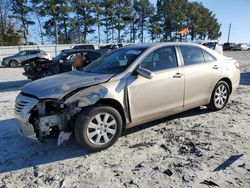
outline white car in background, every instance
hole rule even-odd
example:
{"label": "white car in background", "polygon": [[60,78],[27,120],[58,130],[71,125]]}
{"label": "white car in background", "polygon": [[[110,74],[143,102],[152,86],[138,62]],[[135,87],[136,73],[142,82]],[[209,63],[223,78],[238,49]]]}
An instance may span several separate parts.
{"label": "white car in background", "polygon": [[194,41],[195,43],[200,44],[209,48],[216,51],[217,52],[221,54],[223,54],[223,48],[219,43],[217,40],[204,40],[200,41]]}
{"label": "white car in background", "polygon": [[42,60],[47,60],[51,61],[52,59],[52,57],[46,52],[42,50],[23,50],[25,51],[20,51],[20,52],[14,55],[6,57],[2,59],[1,65],[6,66],[13,67],[17,67],[21,65],[22,63],[22,62],[31,60],[35,58],[44,59]]}
{"label": "white car in background", "polygon": [[238,51],[236,50],[241,51],[246,51],[250,49],[248,48],[250,48],[248,44],[244,43],[241,43],[236,45],[231,49],[234,51]]}

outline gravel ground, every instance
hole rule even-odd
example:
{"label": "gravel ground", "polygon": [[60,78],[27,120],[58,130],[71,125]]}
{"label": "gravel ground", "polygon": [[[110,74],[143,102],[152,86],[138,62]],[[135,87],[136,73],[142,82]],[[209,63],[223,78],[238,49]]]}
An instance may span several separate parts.
{"label": "gravel ground", "polygon": [[0,146],[1,150],[0,161],[0,187],[127,187],[207,187],[207,183],[215,183],[221,187],[250,187],[250,181],[250,57],[250,52],[226,52],[226,56],[235,57],[241,64],[241,84],[238,90],[232,95],[227,108],[218,112],[211,112],[204,108],[194,109],[187,112],[139,126],[135,128],[127,130],[114,146],[104,151],[97,153],[90,153],[79,147],[74,138],[58,147],[54,139],[48,140],[43,145],[26,139],[19,135],[13,114],[14,101],[20,87],[29,82],[22,74],[22,69],[0,68]]}

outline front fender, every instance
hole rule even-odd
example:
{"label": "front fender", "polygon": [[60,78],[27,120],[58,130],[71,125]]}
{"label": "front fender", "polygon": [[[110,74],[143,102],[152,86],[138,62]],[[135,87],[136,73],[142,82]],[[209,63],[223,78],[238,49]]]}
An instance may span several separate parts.
{"label": "front fender", "polygon": [[67,105],[74,103],[77,103],[77,107],[84,107],[92,105],[99,101],[99,100],[103,98],[107,95],[108,91],[108,89],[102,86],[98,85],[96,86],[95,86],[83,89],[77,92],[68,98],[66,99],[64,103]]}

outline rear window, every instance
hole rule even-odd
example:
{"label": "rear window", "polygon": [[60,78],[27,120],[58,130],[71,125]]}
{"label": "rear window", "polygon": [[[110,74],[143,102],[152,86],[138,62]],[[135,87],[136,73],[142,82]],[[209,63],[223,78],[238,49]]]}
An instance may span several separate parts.
{"label": "rear window", "polygon": [[203,50],[204,57],[206,62],[211,62],[216,61],[216,58],[207,52],[208,51]]}
{"label": "rear window", "polygon": [[211,49],[215,49],[216,43],[217,42],[209,42],[205,44],[207,45],[206,46]]}
{"label": "rear window", "polygon": [[201,48],[194,46],[188,46],[184,45],[186,46],[179,46],[183,59],[184,63],[185,66],[190,65],[204,63],[205,61],[203,53]]}

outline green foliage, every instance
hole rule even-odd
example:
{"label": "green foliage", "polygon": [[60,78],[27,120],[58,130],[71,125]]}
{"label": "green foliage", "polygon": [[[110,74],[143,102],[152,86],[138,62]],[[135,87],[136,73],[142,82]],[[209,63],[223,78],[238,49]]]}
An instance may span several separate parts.
{"label": "green foliage", "polygon": [[36,8],[35,9],[39,15],[43,16],[47,18],[49,18],[45,22],[43,27],[44,27],[47,36],[53,36],[56,44],[61,43],[70,43],[71,39],[69,34],[70,20],[70,13],[72,12],[72,8],[70,2],[70,0],[32,0],[33,3]]}
{"label": "green foliage", "polygon": [[95,12],[95,5],[93,0],[72,0],[73,9],[76,15],[75,14],[74,18],[71,23],[72,25],[71,24],[72,31],[77,31],[76,35],[77,35],[78,40],[77,42],[79,43],[84,42],[82,43],[86,43],[87,35],[95,32],[95,29],[92,27],[96,24],[97,20],[96,20],[94,12]]}
{"label": "green foliage", "polygon": [[149,23],[149,18],[153,16],[155,10],[153,4],[151,4],[149,0],[135,0],[134,3],[134,9],[137,15],[139,20],[138,25],[138,26],[140,30],[139,36],[140,38],[140,42],[143,43],[144,41],[144,33],[145,27],[148,27]]}
{"label": "green foliage", "polygon": [[[189,28],[189,33],[186,37],[192,40],[199,39],[216,39],[221,36],[220,25],[213,12],[206,8],[201,3],[193,2],[186,0],[157,0],[156,7],[148,0],[1,0],[8,3],[12,14],[11,19],[16,20],[18,24],[14,25],[7,19],[9,32],[13,38],[17,41],[19,36],[15,31],[18,25],[20,27],[18,32],[22,33],[22,37],[26,43],[28,39],[29,28],[36,21],[42,41],[44,36],[50,41],[54,39],[54,43],[88,43],[91,37],[99,42],[142,42],[150,40],[153,42],[158,41],[181,41],[183,37],[177,33],[184,28]],[[0,42],[4,40],[3,33],[0,36]],[[6,25],[6,20],[0,23],[2,25]]]}
{"label": "green foliage", "polygon": [[179,36],[178,33],[182,28],[189,28],[191,40],[200,39],[216,39],[221,36],[220,29],[220,25],[212,12],[208,9],[204,7],[201,3],[193,2],[189,2],[186,0],[178,0],[180,1],[172,0],[157,0],[157,15],[159,15],[159,23],[160,23],[163,35],[162,40],[167,41],[172,41],[178,39]]}
{"label": "green foliage", "polygon": [[23,35],[26,45],[28,41],[27,40],[29,32],[29,26],[35,24],[35,22],[30,18],[31,10],[32,10],[30,6],[28,6],[28,1],[26,0],[12,0],[12,7],[11,5],[13,15],[11,17],[17,20],[20,26],[20,31]]}
{"label": "green foliage", "polygon": [[2,0],[0,6],[0,46],[7,46],[20,45],[21,43],[21,37],[18,33],[16,29],[16,26],[12,21],[10,17],[10,2],[7,0]]}

